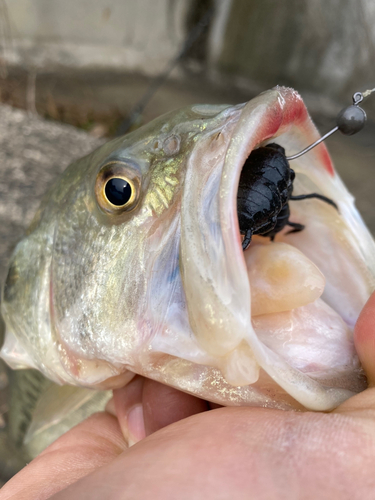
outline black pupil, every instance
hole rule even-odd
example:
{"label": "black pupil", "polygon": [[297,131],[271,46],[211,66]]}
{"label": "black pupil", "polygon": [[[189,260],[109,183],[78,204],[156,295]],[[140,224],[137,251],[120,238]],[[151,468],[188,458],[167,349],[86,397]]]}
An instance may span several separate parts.
{"label": "black pupil", "polygon": [[122,206],[126,204],[129,200],[132,193],[132,189],[130,184],[125,180],[121,178],[111,178],[106,184],[105,189],[105,193],[108,200],[114,205],[118,206]]}

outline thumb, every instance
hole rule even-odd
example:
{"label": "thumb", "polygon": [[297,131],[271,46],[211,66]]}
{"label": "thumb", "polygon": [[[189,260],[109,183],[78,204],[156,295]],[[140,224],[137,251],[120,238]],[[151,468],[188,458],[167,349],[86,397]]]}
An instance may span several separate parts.
{"label": "thumb", "polygon": [[117,417],[124,437],[127,442],[130,446],[141,440],[147,436],[166,426],[195,414],[203,412],[209,409],[206,402],[198,398],[162,384],[158,382],[147,379],[137,375],[133,380],[124,387],[113,391],[113,403],[110,402],[107,406],[107,410]]}
{"label": "thumb", "polygon": [[370,387],[375,386],[375,293],[373,293],[363,309],[359,317],[355,327],[354,340],[356,349],[363,367],[366,373]]}
{"label": "thumb", "polygon": [[346,401],[334,411],[338,413],[355,414],[356,416],[369,417],[374,421],[375,415],[375,293],[373,293],[364,307],[356,323],[354,334],[354,340],[356,349],[361,363],[366,373],[368,381],[369,388]]}

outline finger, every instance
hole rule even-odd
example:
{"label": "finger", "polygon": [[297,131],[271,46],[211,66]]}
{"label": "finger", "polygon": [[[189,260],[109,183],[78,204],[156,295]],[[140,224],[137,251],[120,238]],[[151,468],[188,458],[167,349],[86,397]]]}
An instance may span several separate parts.
{"label": "finger", "polygon": [[[125,439],[128,443],[131,446],[145,437],[170,424],[195,414],[208,410],[208,406],[206,402],[200,399],[154,381],[137,376],[129,384],[122,388],[114,391],[114,402],[115,412]],[[111,405],[107,407],[111,412]]]}
{"label": "finger", "polygon": [[363,309],[356,324],[355,329],[354,337],[356,349],[363,367],[366,372],[370,386],[375,386],[375,292],[370,298]]}
{"label": "finger", "polygon": [[110,462],[127,448],[117,421],[113,416],[103,412],[95,414],[62,436],[4,485],[0,493],[0,500],[14,499],[21,500],[44,500],[98,468]]}
{"label": "finger", "polygon": [[144,415],[146,435],[149,435],[173,423],[188,417],[208,410],[208,405],[205,401],[191,395],[182,392],[176,389],[148,379],[146,379],[143,386],[143,401]]}
{"label": "finger", "polygon": [[128,444],[130,446],[146,437],[143,413],[142,397],[144,378],[140,376],[136,376],[131,382],[124,387],[113,391],[113,397],[116,415],[124,438]]}
{"label": "finger", "polygon": [[367,302],[362,311],[355,326],[354,337],[355,346],[362,365],[366,373],[369,384],[369,388],[346,401],[335,410],[336,413],[354,414],[357,416],[371,420],[372,426],[375,419],[375,326],[375,292]]}
{"label": "finger", "polygon": [[222,408],[189,417],[164,428],[141,441],[113,461],[59,493],[53,500],[97,500],[105,498],[168,500],[177,499],[211,500],[222,498],[244,500],[252,497],[260,500],[301,498],[301,490],[305,500],[332,499],[372,498],[375,485],[373,470],[373,460],[375,447],[375,437],[356,429],[355,419],[347,419],[337,415],[289,412],[256,408]]}

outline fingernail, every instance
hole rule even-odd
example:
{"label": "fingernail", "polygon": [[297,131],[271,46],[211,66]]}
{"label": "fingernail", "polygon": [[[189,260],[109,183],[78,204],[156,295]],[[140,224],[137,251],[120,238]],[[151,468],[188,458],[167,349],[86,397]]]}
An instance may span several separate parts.
{"label": "fingernail", "polygon": [[133,445],[146,437],[145,427],[144,420],[143,412],[143,408],[141,404],[132,407],[129,412],[127,416],[128,432],[129,433],[128,442],[129,447]]}

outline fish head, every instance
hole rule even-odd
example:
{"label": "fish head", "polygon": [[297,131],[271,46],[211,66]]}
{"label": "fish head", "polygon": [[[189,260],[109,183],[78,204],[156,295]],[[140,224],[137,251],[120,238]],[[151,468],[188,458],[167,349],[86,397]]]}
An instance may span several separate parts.
{"label": "fish head", "polygon": [[[166,115],[122,138],[113,140],[86,157],[72,164],[47,194],[25,237],[17,246],[11,260],[3,292],[2,311],[7,323],[7,339],[2,356],[17,368],[32,366],[40,369],[55,381],[95,386],[113,377],[123,381],[121,376],[153,338],[165,327],[163,318],[176,292],[176,283],[180,278],[181,199],[185,188],[190,188],[186,175],[190,158],[197,154],[202,161],[214,163],[223,159],[230,139],[230,131],[237,120],[243,106],[195,106]],[[132,190],[132,200],[125,207],[113,205],[105,196],[105,185],[109,178],[127,178]]]}
{"label": "fish head", "polygon": [[[292,154],[319,138],[300,96],[291,89],[277,88],[262,94],[243,106],[193,106],[166,115],[128,135],[110,142],[90,155],[71,165],[47,194],[25,238],[18,244],[12,257],[3,293],[2,312],[8,329],[1,356],[14,367],[35,367],[56,382],[108,389],[118,387],[138,373],[223,405],[246,404],[284,408],[329,410],[366,385],[354,348],[352,329],[360,311],[374,287],[374,243],[354,207],[352,198],[335,172],[324,144],[292,163],[296,174],[293,193],[319,192],[336,201],[339,211],[316,200],[291,203],[291,220],[305,225],[306,230],[294,235],[282,230],[273,243],[255,236],[248,250],[243,253],[237,215],[237,191],[241,170],[252,150],[274,141]],[[112,205],[106,195],[107,181],[113,178],[126,179],[131,188],[130,202],[123,206]]]}

